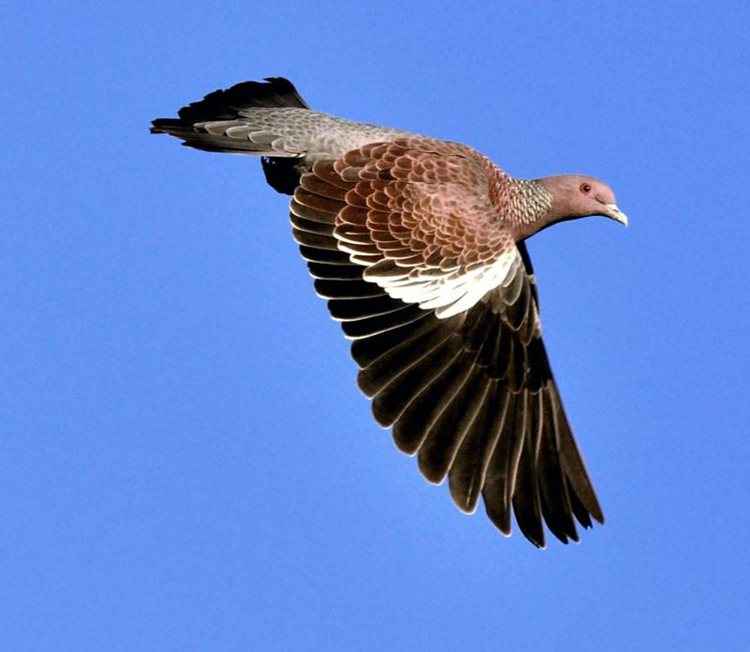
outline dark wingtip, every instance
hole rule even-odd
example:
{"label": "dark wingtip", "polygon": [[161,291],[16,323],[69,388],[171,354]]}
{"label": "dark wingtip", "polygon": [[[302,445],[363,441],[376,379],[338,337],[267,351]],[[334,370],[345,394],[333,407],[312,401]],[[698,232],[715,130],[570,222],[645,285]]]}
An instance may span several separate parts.
{"label": "dark wingtip", "polygon": [[529,541],[539,550],[546,550],[547,548],[546,543],[542,542],[541,544],[535,541],[531,540]]}
{"label": "dark wingtip", "polygon": [[367,371],[367,369],[362,369],[358,372],[356,381],[359,388],[368,398],[374,397],[381,388],[381,386],[372,382],[370,375]]}
{"label": "dark wingtip", "polygon": [[380,404],[376,399],[371,406],[372,413],[377,424],[383,428],[390,428],[395,421],[395,416],[382,408]]}

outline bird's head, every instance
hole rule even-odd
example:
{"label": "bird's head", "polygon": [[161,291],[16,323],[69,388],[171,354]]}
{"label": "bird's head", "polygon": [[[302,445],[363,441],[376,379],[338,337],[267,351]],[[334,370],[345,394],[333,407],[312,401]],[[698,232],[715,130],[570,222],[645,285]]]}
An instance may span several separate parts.
{"label": "bird's head", "polygon": [[538,180],[551,195],[552,201],[546,217],[547,225],[560,221],[595,215],[608,217],[627,226],[628,222],[627,216],[618,208],[613,191],[607,184],[595,178],[581,175],[563,175],[543,178]]}

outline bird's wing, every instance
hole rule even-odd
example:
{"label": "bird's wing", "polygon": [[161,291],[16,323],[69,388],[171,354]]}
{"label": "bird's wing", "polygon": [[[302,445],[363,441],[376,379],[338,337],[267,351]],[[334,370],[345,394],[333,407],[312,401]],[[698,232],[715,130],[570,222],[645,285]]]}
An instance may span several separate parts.
{"label": "bird's wing", "polygon": [[496,182],[487,175],[489,164],[481,155],[462,145],[420,138],[407,138],[379,144],[372,144],[350,151],[332,165],[333,173],[355,185],[344,197],[347,206],[337,214],[334,232],[340,250],[350,253],[352,262],[365,266],[364,279],[380,286],[390,297],[417,304],[423,309],[434,309],[438,317],[447,318],[468,310],[489,291],[504,282],[518,256],[511,232],[500,224],[498,214],[490,199],[490,183]]}
{"label": "bird's wing", "polygon": [[304,175],[291,203],[291,219],[296,240],[314,278],[317,293],[328,300],[328,308],[352,342],[352,355],[360,367],[357,384],[373,401],[374,418],[385,427],[392,427],[395,443],[404,452],[418,456],[420,470],[429,481],[437,483],[448,477],[451,494],[460,510],[473,512],[481,493],[489,517],[503,533],[510,534],[512,510],[521,530],[535,545],[544,546],[543,520],[560,541],[579,540],[573,519],[590,528],[591,517],[603,523],[603,515],[569,427],[541,337],[536,290],[527,251],[492,221],[487,179],[468,148],[438,141],[410,139],[364,146],[335,161],[319,161]]}

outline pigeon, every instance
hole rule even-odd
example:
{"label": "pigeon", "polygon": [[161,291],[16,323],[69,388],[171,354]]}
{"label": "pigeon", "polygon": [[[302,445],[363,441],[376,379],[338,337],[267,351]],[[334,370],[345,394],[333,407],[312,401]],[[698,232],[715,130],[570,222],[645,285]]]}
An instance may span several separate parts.
{"label": "pigeon", "polygon": [[474,513],[481,495],[488,518],[507,537],[511,532],[512,514],[522,534],[537,547],[545,548],[545,527],[562,542],[579,541],[576,522],[585,529],[604,522],[603,512],[568,421],[542,338],[536,278],[524,240],[556,222],[588,216],[603,216],[628,225],[608,184],[585,175],[561,175],[528,180],[513,177],[470,146],[400,130],[356,122],[311,110],[290,81],[272,76],[261,82],[243,82],[179,109],[177,118],[154,119],[150,132],[174,136],[196,150],[259,155],[267,183],[278,192],[290,195],[291,230],[314,281],[315,289],[351,343],[351,354],[359,368],[357,384],[370,400],[375,421],[391,430],[397,448],[417,458],[419,470],[428,481],[439,485],[447,478],[451,498],[462,512]]}

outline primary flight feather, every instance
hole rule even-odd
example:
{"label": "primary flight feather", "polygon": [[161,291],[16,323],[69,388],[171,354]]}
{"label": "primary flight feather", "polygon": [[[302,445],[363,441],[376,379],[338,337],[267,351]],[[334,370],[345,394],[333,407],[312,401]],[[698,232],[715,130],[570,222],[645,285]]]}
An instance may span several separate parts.
{"label": "primary flight feather", "polygon": [[289,80],[268,77],[265,82],[246,82],[215,92],[179,110],[177,119],[154,119],[151,132],[173,134],[195,149],[260,155],[267,182],[279,192],[292,195],[290,210],[293,234],[313,276],[315,288],[352,342],[352,355],[359,366],[358,385],[372,401],[374,417],[383,427],[391,427],[396,446],[417,458],[421,472],[432,483],[447,479],[453,500],[462,511],[473,512],[481,495],[489,518],[504,534],[511,534],[511,512],[525,536],[539,548],[545,545],[543,522],[560,541],[579,540],[574,520],[586,528],[605,519],[566,417],[541,336],[537,289],[524,239],[555,222],[598,214],[628,224],[607,184],[588,176],[566,175],[527,180],[513,178],[471,147],[398,130],[355,122],[310,110]]}

